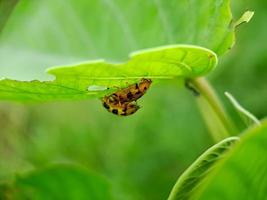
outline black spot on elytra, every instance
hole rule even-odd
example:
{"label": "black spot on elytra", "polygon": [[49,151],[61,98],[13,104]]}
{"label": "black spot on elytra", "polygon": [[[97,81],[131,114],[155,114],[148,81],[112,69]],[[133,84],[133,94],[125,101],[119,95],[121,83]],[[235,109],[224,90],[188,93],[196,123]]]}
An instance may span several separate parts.
{"label": "black spot on elytra", "polygon": [[118,114],[118,110],[117,109],[113,109],[112,112],[114,114]]}
{"label": "black spot on elytra", "polygon": [[147,90],[147,87],[144,87],[144,90]]}
{"label": "black spot on elytra", "polygon": [[133,111],[131,112],[129,113],[132,114],[133,114],[137,111]]}
{"label": "black spot on elytra", "polygon": [[131,108],[134,108],[136,106],[133,104],[129,104],[130,109]]}
{"label": "black spot on elytra", "polygon": [[137,90],[138,88],[138,84],[136,82],[135,87]]}
{"label": "black spot on elytra", "polygon": [[142,93],[140,92],[142,91],[138,91],[134,94],[138,94],[137,95]]}
{"label": "black spot on elytra", "polygon": [[127,93],[127,98],[131,99],[133,96],[131,92]]}
{"label": "black spot on elytra", "polygon": [[103,106],[107,109],[111,108],[110,107],[108,104],[107,105],[105,101],[103,104]]}

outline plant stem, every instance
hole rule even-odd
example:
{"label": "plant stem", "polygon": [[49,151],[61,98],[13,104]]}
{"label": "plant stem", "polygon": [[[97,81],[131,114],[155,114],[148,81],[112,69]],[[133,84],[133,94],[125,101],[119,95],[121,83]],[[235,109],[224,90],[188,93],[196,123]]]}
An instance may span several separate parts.
{"label": "plant stem", "polygon": [[234,124],[232,122],[230,118],[225,111],[225,110],[216,93],[212,87],[206,79],[202,78],[198,78],[190,80],[188,82],[195,91],[200,94],[197,97],[197,102],[204,119],[215,142],[217,142],[231,135],[235,135],[238,131]]}

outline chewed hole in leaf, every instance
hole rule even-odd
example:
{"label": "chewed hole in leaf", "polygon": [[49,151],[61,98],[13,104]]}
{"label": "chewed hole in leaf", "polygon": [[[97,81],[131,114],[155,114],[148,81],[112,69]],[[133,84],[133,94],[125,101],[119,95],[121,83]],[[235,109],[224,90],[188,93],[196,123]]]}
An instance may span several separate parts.
{"label": "chewed hole in leaf", "polygon": [[106,86],[96,85],[91,85],[88,87],[88,91],[104,91],[108,89],[110,89]]}
{"label": "chewed hole in leaf", "polygon": [[158,47],[151,49],[144,50],[136,54],[131,55],[127,62],[119,63],[106,62],[102,60],[90,61],[75,64],[53,67],[46,71],[57,78],[52,81],[41,81],[33,82],[29,81],[5,80],[0,80],[0,100],[8,100],[40,102],[58,100],[97,98],[122,88],[126,88],[130,85],[138,82],[143,78],[156,80],[193,78],[205,75],[215,68],[218,60],[216,54],[210,50],[199,46],[187,45],[181,45],[177,44]]}

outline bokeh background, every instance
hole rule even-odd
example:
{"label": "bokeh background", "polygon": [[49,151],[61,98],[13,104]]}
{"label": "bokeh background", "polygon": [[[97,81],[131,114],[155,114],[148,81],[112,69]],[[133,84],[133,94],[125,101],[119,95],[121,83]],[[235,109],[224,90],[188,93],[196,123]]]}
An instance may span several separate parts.
{"label": "bokeh background", "polygon": [[[109,179],[116,194],[116,199],[142,200],[149,199],[166,199],[178,176],[213,142],[198,111],[193,95],[176,82],[171,81],[161,84],[154,85],[140,102],[142,109],[136,114],[130,117],[117,117],[108,113],[101,107],[101,103],[98,99],[85,101],[69,102],[58,102],[42,104],[24,104],[8,102],[0,102],[0,178],[4,179],[21,172],[55,163],[62,162],[78,163],[87,167],[91,170],[103,175]],[[223,95],[223,91],[229,91],[237,98],[242,105],[253,113],[259,118],[266,116],[267,110],[266,102],[267,96],[267,25],[267,4],[265,0],[244,0],[232,2],[233,14],[237,18],[247,9],[255,11],[255,16],[249,24],[239,27],[237,31],[237,39],[235,47],[220,59],[217,69],[209,75],[209,79],[215,88],[230,113],[234,112],[230,104]],[[72,57],[67,50],[67,45],[59,48],[66,49],[64,56],[60,57],[53,52],[58,50],[56,44],[61,34],[54,26],[56,34],[48,37],[52,40],[39,41],[33,37],[31,41],[24,39],[28,29],[38,35],[43,25],[42,23],[26,23],[25,19],[34,12],[33,19],[46,19],[53,27],[53,19],[46,11],[61,4],[51,4],[58,1],[42,1],[43,5],[34,7],[25,1],[21,1],[16,8],[25,7],[25,9],[15,9],[9,23],[0,36],[0,76],[25,80],[29,80],[34,78],[45,79],[52,78],[45,75],[44,70],[51,65],[62,64],[86,59],[86,54],[82,54],[84,46],[77,42],[75,49],[78,53]],[[74,29],[84,25],[78,23],[80,16],[75,13],[68,20]],[[50,50],[42,48],[42,55],[34,45],[34,43],[50,43]],[[25,43],[33,48],[26,51],[22,49]],[[75,36],[66,28],[67,35],[75,40]],[[102,56],[112,57],[112,51]],[[76,9],[82,9],[83,5],[77,5]],[[31,60],[31,65],[27,65],[27,60]],[[65,4],[64,10],[71,5]],[[16,49],[10,47],[16,43]],[[237,116],[235,116],[236,123],[239,123]],[[85,37],[81,31],[80,37]],[[90,58],[98,57],[93,54]],[[18,33],[17,29],[23,32]]]}

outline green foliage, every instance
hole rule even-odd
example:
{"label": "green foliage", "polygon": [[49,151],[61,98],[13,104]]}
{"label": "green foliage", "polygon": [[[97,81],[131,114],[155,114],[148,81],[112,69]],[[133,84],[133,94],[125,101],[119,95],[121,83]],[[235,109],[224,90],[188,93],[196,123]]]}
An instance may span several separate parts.
{"label": "green foliage", "polygon": [[258,119],[251,113],[242,107],[238,102],[230,93],[226,92],[225,93],[226,97],[229,99],[232,104],[239,114],[244,123],[249,127],[250,126],[254,124],[260,125],[260,123]]}
{"label": "green foliage", "polygon": [[[217,63],[217,56],[210,50],[195,46],[181,45],[177,45],[132,53],[130,61],[122,64],[112,64],[101,61],[83,63],[75,65],[52,68],[48,70],[48,73],[56,76],[56,80],[43,82],[35,81],[25,82],[5,79],[0,82],[0,99],[24,101],[45,101],[52,100],[75,99],[83,99],[93,97],[100,97],[109,92],[108,88],[117,88],[139,80],[142,78],[150,78],[154,80],[161,79],[170,79],[180,77],[189,78],[204,75],[213,69]],[[101,90],[91,90],[89,88],[98,86]]]}
{"label": "green foliage", "polygon": [[266,157],[267,149],[266,151],[267,139],[267,121],[262,122],[262,126],[255,126],[246,131],[238,144],[234,146],[224,159],[218,162],[214,170],[210,173],[205,181],[195,194],[196,194],[192,199],[202,200],[213,199],[223,200],[238,199],[247,199],[262,200],[266,199],[267,181],[267,161]]}
{"label": "green foliage", "polygon": [[106,0],[101,1],[97,0],[68,0],[70,1],[56,0],[38,1],[32,2],[25,0],[21,0],[16,8],[7,25],[1,37],[0,51],[1,55],[0,63],[2,76],[15,78],[22,80],[30,80],[38,78],[49,78],[41,74],[46,67],[57,65],[67,64],[71,62],[80,62],[81,60],[96,59],[106,59],[116,61],[126,60],[129,53],[137,50],[171,44],[188,44],[202,46],[212,50],[219,55],[223,54],[234,44],[234,27],[230,25],[233,19],[230,8],[230,0],[209,0],[195,1],[160,0],[148,1],[138,0],[132,1],[114,0],[110,1]]}
{"label": "green foliage", "polygon": [[230,116],[228,116],[223,107],[216,93],[209,83],[208,81],[203,78],[195,78],[197,79],[190,80],[190,83],[196,88],[200,95],[197,99],[197,103],[200,110],[209,130],[215,142],[216,143],[221,140],[232,135],[237,135],[238,131],[234,124],[231,120]]}
{"label": "green foliage", "polygon": [[240,18],[240,19],[235,22],[234,25],[236,27],[242,24],[243,23],[247,23],[251,20],[254,15],[254,12],[252,11],[246,11]]}
{"label": "green foliage", "polygon": [[65,165],[61,164],[48,167],[41,169],[35,170],[29,173],[21,175],[17,175],[13,185],[10,188],[6,189],[6,198],[10,198],[18,200],[29,199],[41,200],[60,199],[71,200],[75,199],[84,200],[107,200],[111,199],[110,190],[109,185],[106,180],[98,176],[91,173],[86,169],[73,165]]}
{"label": "green foliage", "polygon": [[[154,87],[147,95],[144,104],[145,109],[128,119],[118,119],[106,114],[105,110],[99,110],[99,102],[94,101],[75,103],[54,103],[43,105],[34,105],[0,104],[0,160],[0,177],[8,177],[16,172],[34,167],[38,168],[49,163],[64,160],[80,163],[87,167],[95,169],[109,177],[116,190],[116,199],[130,200],[165,199],[177,175],[204,149],[212,144],[191,97],[183,91],[175,92],[177,88],[174,84]],[[26,80],[38,79],[43,80],[49,78],[42,73],[47,66],[67,65],[90,59],[108,59],[108,63],[115,61],[124,62],[129,53],[136,50],[169,44],[184,43],[203,46],[210,49],[221,55],[234,43],[233,26],[238,24],[231,21],[230,2],[221,0],[186,1],[182,0],[129,1],[121,0],[102,1],[94,0],[59,0],[33,1],[21,0],[0,38],[0,77],[9,77],[13,79]],[[236,16],[240,16],[246,7],[256,6],[257,15],[248,32],[242,32],[238,46],[216,71],[210,76],[220,92],[234,88],[238,98],[245,101],[244,105],[260,116],[266,115],[265,102],[261,100],[266,96],[266,46],[264,42],[266,35],[266,4],[264,0],[250,1],[231,1],[240,10]],[[66,89],[62,96],[78,96],[79,100],[83,95]],[[30,98],[23,95],[23,81],[20,86],[19,100]],[[32,84],[32,93],[41,88],[39,82]],[[106,88],[94,83],[92,90],[96,90]],[[6,80],[10,89],[16,90],[16,85],[12,88],[13,81]],[[60,86],[55,86],[50,92],[56,91],[57,95]],[[44,98],[41,94],[36,100],[40,101]],[[45,99],[56,99],[53,95]],[[127,84],[121,81],[120,86]]]}
{"label": "green foliage", "polygon": [[[255,14],[250,22],[244,27],[241,26],[237,28],[237,44],[232,51],[221,59],[218,67],[210,78],[211,81],[215,86],[221,96],[221,99],[225,99],[225,103],[235,116],[235,111],[224,96],[223,94],[225,91],[229,91],[241,102],[244,107],[261,119],[265,117],[267,112],[267,108],[263,99],[267,98],[266,82],[267,70],[266,66],[267,60],[267,43],[265,42],[267,33],[267,27],[264,26],[267,16],[266,10],[267,6],[266,1],[262,0],[255,1],[253,0],[249,0],[245,1],[232,1],[232,11],[235,16],[239,16],[244,12],[244,8],[247,8],[255,10]],[[245,128],[243,124],[239,123],[241,128]],[[238,115],[236,115],[237,121],[240,121]]]}
{"label": "green foliage", "polygon": [[171,200],[181,200],[179,199],[185,200],[190,199],[191,196],[198,187],[200,187],[203,182],[204,181],[206,176],[213,170],[214,166],[214,164],[225,157],[225,153],[231,149],[232,147],[239,139],[238,137],[232,137],[224,140],[218,143],[210,148],[206,151],[188,168],[186,170],[179,178],[174,186],[168,199]]}

